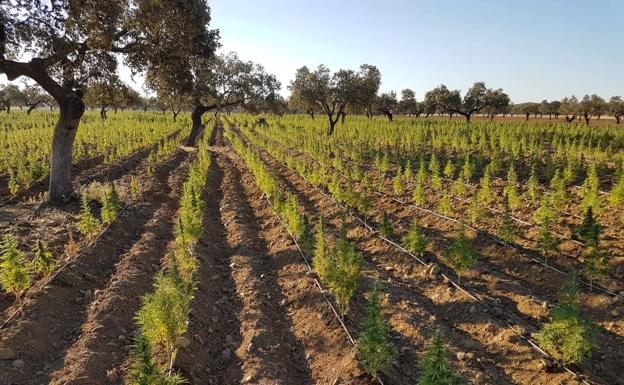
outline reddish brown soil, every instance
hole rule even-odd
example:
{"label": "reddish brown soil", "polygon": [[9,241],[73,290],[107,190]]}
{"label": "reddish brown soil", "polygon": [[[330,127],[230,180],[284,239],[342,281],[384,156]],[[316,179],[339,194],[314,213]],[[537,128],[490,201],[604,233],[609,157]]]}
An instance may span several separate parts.
{"label": "reddish brown soil", "polygon": [[[450,326],[456,328],[450,333],[455,333],[459,330],[474,338],[474,342],[469,341],[464,347],[471,353],[480,345],[491,353],[491,357],[483,358],[482,362],[489,362],[493,365],[484,366],[481,375],[486,374],[497,383],[506,383],[500,373],[505,373],[511,383],[560,383],[576,383],[566,374],[550,374],[542,371],[539,355],[522,344],[507,329],[499,327],[489,316],[483,313],[483,319],[479,321],[479,310],[463,300],[462,295],[450,289],[440,290],[439,284],[429,288],[419,287],[420,294],[414,293],[407,295],[403,306],[412,302],[414,298],[421,298],[427,310],[434,316],[452,321]],[[377,264],[384,262],[390,264],[378,266],[378,270],[386,270],[402,277],[407,285],[411,285],[410,274],[414,274],[414,263],[401,255],[397,256],[397,250],[389,248],[388,245],[372,238],[360,225],[357,235],[363,249]],[[616,340],[611,349],[607,347],[594,363],[590,363],[586,369],[598,378],[604,376],[606,383],[616,380],[619,356]],[[484,282],[474,286],[489,291],[495,289],[493,301],[502,309],[515,309],[515,302],[505,303],[503,298],[495,298],[504,293],[510,293],[514,295],[519,286],[505,286],[506,282],[496,279],[489,281],[487,277]],[[304,183],[297,175],[286,169],[267,154],[263,157],[274,170],[283,169],[279,173],[293,185],[289,189],[300,192],[300,201],[305,202],[309,193],[310,186]],[[317,211],[329,216],[332,210],[327,206],[319,205]],[[534,305],[528,309],[539,317],[545,312]],[[394,330],[410,330],[400,323],[393,323]],[[504,355],[515,356],[513,365],[505,361]],[[388,207],[388,211],[393,211],[387,203],[376,202],[379,207]],[[464,337],[464,341],[452,339],[455,344],[467,343]],[[401,312],[392,310],[394,320]],[[500,368],[498,373],[490,371],[496,367]],[[519,316],[520,325],[527,325]],[[475,375],[475,381],[480,383],[479,375]],[[318,200],[322,201],[327,199],[319,195]],[[607,342],[606,338],[601,342]]]}
{"label": "reddish brown soil", "polygon": [[[171,217],[177,187],[185,175],[187,153],[179,152],[168,161],[158,166],[154,178],[142,177],[144,190],[143,201],[131,206],[120,216],[94,245],[81,250],[79,258],[60,273],[54,280],[35,296],[28,299],[21,314],[0,333],[0,345],[10,347],[25,364],[22,368],[15,368],[10,361],[0,361],[0,370],[6,384],[38,384],[58,379],[58,383],[87,383],[84,378],[92,376],[94,383],[100,383],[105,370],[123,359],[130,334],[132,317],[139,306],[138,296],[149,290],[153,272],[152,263],[157,263],[165,249],[160,242],[167,242],[171,225],[167,222]],[[10,307],[5,312],[5,316],[13,311]],[[162,230],[157,230],[156,226],[164,226]],[[121,334],[128,338],[119,340]]]}
{"label": "reddish brown soil", "polygon": [[[354,356],[354,351],[333,315],[314,285],[313,280],[305,275],[306,269],[296,248],[256,187],[250,174],[239,157],[234,155],[230,148],[223,147],[215,149],[225,169],[231,168],[234,184],[240,179],[244,196],[235,199],[236,207],[249,207],[244,211],[240,211],[232,218],[231,205],[226,196],[222,205],[226,227],[240,228],[245,232],[255,232],[261,241],[251,241],[239,235],[235,235],[234,244],[239,246],[233,257],[235,279],[242,288],[243,301],[242,324],[243,343],[236,351],[244,362],[242,375],[243,383],[318,384],[357,384],[369,382],[358,368]],[[245,307],[258,300],[257,309],[250,314],[250,320],[246,320]],[[241,248],[252,248],[255,261],[245,257],[241,258]],[[258,221],[258,228],[244,230],[244,223]],[[260,290],[264,294],[260,299],[250,300],[253,292]],[[230,186],[233,191],[242,190],[236,185]],[[256,318],[256,311],[260,311],[260,317]],[[257,322],[249,326],[251,320]]]}
{"label": "reddish brown soil", "polygon": [[[62,256],[70,234],[73,233],[74,240],[82,247],[89,242],[78,234],[75,227],[80,209],[77,201],[61,207],[46,205],[41,201],[34,200],[15,203],[0,207],[0,235],[9,232],[20,238],[21,247],[27,251],[39,241],[47,243],[50,249],[57,258]],[[150,149],[142,149],[129,156],[104,167],[98,166],[96,173],[90,176],[86,175],[78,177],[82,180],[87,181],[110,182],[115,181],[118,191],[123,194],[129,190],[131,175],[138,177],[140,181],[146,178],[147,158]],[[4,310],[13,303],[13,297],[0,293],[0,311]]]}

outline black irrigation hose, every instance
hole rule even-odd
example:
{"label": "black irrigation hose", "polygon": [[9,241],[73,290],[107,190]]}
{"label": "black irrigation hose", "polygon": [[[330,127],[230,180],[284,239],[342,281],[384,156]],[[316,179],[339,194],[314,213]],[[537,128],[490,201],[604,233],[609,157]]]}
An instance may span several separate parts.
{"label": "black irrigation hose", "polygon": [[[457,283],[449,276],[441,273],[440,275],[449,283],[475,301],[481,306],[494,318],[499,320],[509,329],[523,340],[531,347],[560,366],[564,370],[586,385],[595,385],[595,382],[589,382],[585,375],[575,370],[568,365],[556,359],[539,347],[539,344],[515,328],[495,310],[468,290]],[[348,208],[330,196],[313,184],[306,178],[299,174],[303,179],[315,189],[335,204],[343,208],[348,215],[362,224],[375,236],[391,245],[396,247],[403,252],[406,253],[423,266],[428,266],[426,262],[396,243],[384,237],[375,229],[360,218],[352,213]],[[252,143],[255,147],[259,147],[256,144]]]}

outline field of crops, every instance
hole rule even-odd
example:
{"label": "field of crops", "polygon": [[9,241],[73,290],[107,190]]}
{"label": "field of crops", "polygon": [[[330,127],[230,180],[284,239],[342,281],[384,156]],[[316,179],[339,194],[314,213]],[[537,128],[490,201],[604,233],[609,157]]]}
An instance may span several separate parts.
{"label": "field of crops", "polygon": [[438,384],[421,380],[431,373],[445,373],[447,384],[623,384],[624,347],[624,131],[614,125],[597,128],[541,122],[424,119],[398,116],[393,120],[351,116],[329,137],[325,120],[301,115],[224,115],[207,121],[197,149],[180,145],[192,126],[189,113],[176,117],[153,112],[119,112],[102,121],[92,110],[84,115],[74,147],[74,183],[80,198],[62,207],[45,203],[51,132],[58,113],[37,110],[29,115],[16,111],[0,116],[0,287],[0,385],[8,384],[255,384]]}

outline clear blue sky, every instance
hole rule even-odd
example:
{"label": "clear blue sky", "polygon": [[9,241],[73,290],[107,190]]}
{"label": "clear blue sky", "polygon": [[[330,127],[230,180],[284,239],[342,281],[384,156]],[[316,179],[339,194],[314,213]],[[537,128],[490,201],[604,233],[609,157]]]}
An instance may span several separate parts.
{"label": "clear blue sky", "polygon": [[322,63],[334,70],[341,68],[357,69],[361,63],[375,64],[382,72],[382,90],[400,90],[407,87],[414,89],[420,100],[426,91],[441,83],[464,90],[475,81],[484,80],[488,86],[505,89],[515,102],[531,100],[557,99],[574,94],[597,93],[606,98],[624,93],[624,0],[463,0],[384,0],[319,0],[309,1],[265,0],[208,0],[212,10],[212,27],[220,29],[224,51],[237,51],[241,58],[261,63],[281,81],[286,95],[286,88],[296,69],[304,65],[315,67]]}

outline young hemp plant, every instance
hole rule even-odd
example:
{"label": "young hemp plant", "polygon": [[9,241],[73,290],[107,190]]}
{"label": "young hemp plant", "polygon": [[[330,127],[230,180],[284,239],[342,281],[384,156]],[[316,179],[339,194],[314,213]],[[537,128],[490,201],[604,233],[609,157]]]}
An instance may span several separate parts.
{"label": "young hemp plant", "polygon": [[378,378],[379,372],[382,372],[390,367],[396,356],[396,351],[391,340],[390,333],[390,327],[385,319],[381,305],[381,300],[377,282],[375,283],[366,308],[365,317],[361,325],[361,332],[357,342],[357,357],[360,364],[366,373],[372,376],[375,381]]}

